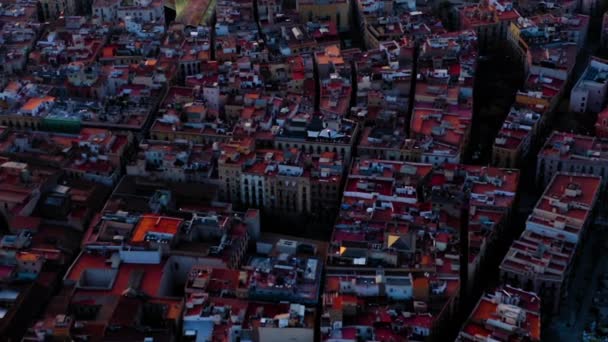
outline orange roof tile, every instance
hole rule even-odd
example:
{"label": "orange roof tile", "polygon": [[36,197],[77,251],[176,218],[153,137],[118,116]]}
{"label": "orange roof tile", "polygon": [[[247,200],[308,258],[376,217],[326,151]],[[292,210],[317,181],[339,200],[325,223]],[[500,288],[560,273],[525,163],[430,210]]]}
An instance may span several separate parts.
{"label": "orange roof tile", "polygon": [[151,232],[171,234],[176,234],[179,228],[183,221],[182,219],[162,216],[156,215],[143,215],[135,229],[132,239],[133,242],[143,242],[145,239],[147,233]]}

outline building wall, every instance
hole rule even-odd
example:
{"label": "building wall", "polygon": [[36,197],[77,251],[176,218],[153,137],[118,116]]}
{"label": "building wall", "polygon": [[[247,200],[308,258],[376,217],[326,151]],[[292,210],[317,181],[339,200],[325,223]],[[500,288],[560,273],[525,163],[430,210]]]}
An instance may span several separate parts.
{"label": "building wall", "polygon": [[358,157],[365,159],[381,159],[397,161],[396,160],[402,161],[419,162],[422,160],[422,152],[418,149],[409,149],[387,148],[379,148],[372,146],[359,146],[357,150],[358,154]]}
{"label": "building wall", "polygon": [[411,284],[405,285],[397,285],[385,284],[385,290],[387,297],[393,300],[405,300],[413,298],[413,288]]}
{"label": "building wall", "polygon": [[550,108],[551,104],[548,99],[544,97],[540,97],[528,96],[525,94],[518,93],[517,95],[516,93],[516,103],[529,106],[536,108]]}
{"label": "building wall", "polygon": [[483,25],[479,25],[473,28],[465,27],[461,29],[475,29],[478,37],[478,42],[480,50],[484,50],[490,48],[495,48],[500,46],[500,44],[506,41],[511,21],[500,21],[495,23]]}
{"label": "building wall", "polygon": [[498,147],[494,144],[492,152],[492,165],[503,168],[512,168],[516,166],[516,162],[519,158],[519,154],[517,149],[509,149]]}
{"label": "building wall", "polygon": [[240,165],[227,164],[219,162],[218,167],[218,172],[220,183],[220,187],[219,196],[221,200],[229,202],[234,202],[240,200],[241,196],[241,185],[240,181],[241,175],[241,169]]}
{"label": "building wall", "polygon": [[599,1],[597,0],[581,0],[581,13],[589,15],[591,15],[595,14],[598,9],[599,5]]}
{"label": "building wall", "polygon": [[328,2],[324,4],[315,3],[316,0],[311,1],[313,2],[302,3],[302,1],[297,1],[297,10],[300,15],[300,19],[302,22],[306,22],[317,19],[328,18],[331,22],[335,24],[339,31],[346,31],[350,30],[351,21],[350,18],[350,1],[348,0],[341,2],[334,3]]}
{"label": "building wall", "polygon": [[515,272],[510,270],[500,269],[500,277],[503,282],[523,289],[527,291],[532,291],[538,294],[541,298],[543,305],[543,310],[546,310],[552,313],[557,313],[559,310],[559,306],[562,295],[566,294],[561,292],[567,287],[567,282],[562,282],[562,279],[557,277],[554,279],[547,279],[537,278],[534,272],[525,273]]}
{"label": "building wall", "polygon": [[0,119],[0,124],[3,126],[14,127],[19,129],[22,128],[30,128],[36,130],[40,129],[41,121],[40,117],[16,115],[3,115]]}
{"label": "building wall", "polygon": [[123,20],[129,16],[139,20],[148,21],[159,21],[164,22],[164,6],[157,7],[122,7],[118,9],[117,13],[117,17]]}
{"label": "building wall", "polygon": [[114,22],[117,18],[117,14],[119,1],[114,4],[110,4],[109,6],[93,6],[92,11],[94,16],[100,17],[102,22]]}
{"label": "building wall", "polygon": [[608,84],[604,83],[590,82],[585,82],[579,86],[572,89],[570,100],[570,110],[577,112],[584,112],[588,111],[596,113],[602,110],[606,101],[606,92]]}
{"label": "building wall", "polygon": [[18,260],[18,268],[20,272],[23,272],[36,274],[40,273],[41,270],[44,263],[44,259],[40,258],[34,261],[23,261],[19,259]]}
{"label": "building wall", "polygon": [[269,200],[268,191],[266,187],[266,180],[264,175],[252,174],[247,173],[243,173],[240,178],[241,192],[241,200],[243,204],[249,205],[255,207],[269,206]]}
{"label": "building wall", "polygon": [[293,328],[258,328],[254,338],[255,342],[285,342],[283,341],[303,342],[314,341],[314,329],[310,328]]}
{"label": "building wall", "polygon": [[296,177],[276,176],[268,179],[269,183],[270,191],[269,209],[274,212],[275,211],[282,213],[296,213],[311,212],[311,198],[310,183],[309,179],[301,177]]}
{"label": "building wall", "polygon": [[113,186],[118,180],[120,173],[120,169],[115,167],[113,171],[106,174],[102,174],[98,172],[90,172],[86,170],[75,169],[71,168],[66,168],[65,171],[67,175],[77,179],[80,178],[90,181],[103,184],[109,186]]}
{"label": "building wall", "polygon": [[[351,156],[352,144],[337,144],[322,142],[303,141],[282,139],[279,138],[274,140],[274,148],[282,150],[282,149],[294,147],[302,150],[303,152],[308,153],[316,157],[318,157],[321,153],[326,152],[332,152],[339,153],[343,160],[350,160]],[[356,129],[353,133],[354,137],[356,134]]]}
{"label": "building wall", "polygon": [[160,263],[162,255],[160,249],[156,250],[147,251],[129,250],[125,250],[121,249],[119,252],[121,260],[125,263],[150,264],[156,264]]}
{"label": "building wall", "polygon": [[210,109],[219,110],[220,108],[220,104],[223,104],[220,95],[220,90],[219,86],[217,87],[204,87],[203,90],[203,95],[205,99],[206,101],[207,99],[207,104]]}
{"label": "building wall", "polygon": [[[39,190],[34,190],[29,198],[25,202],[23,208],[19,211],[15,213],[15,215],[30,216],[34,210],[41,196]],[[17,205],[21,205],[22,203],[11,202],[5,201],[0,201],[0,211],[9,222],[11,218],[12,220],[13,215],[12,211]]]}
{"label": "building wall", "polygon": [[510,44],[514,52],[516,52],[519,57],[523,59],[527,53],[528,47],[526,43],[520,39],[520,30],[515,23],[510,23],[507,33],[507,40]]}
{"label": "building wall", "polygon": [[529,67],[529,72],[534,75],[542,75],[546,77],[556,78],[562,80],[568,80],[569,74],[567,70],[561,69],[557,69],[539,66],[540,65],[531,64]]}
{"label": "building wall", "polygon": [[597,120],[595,126],[596,136],[604,139],[608,138],[608,117],[600,115]]}
{"label": "building wall", "polygon": [[187,140],[195,144],[210,144],[214,142],[225,142],[229,141],[231,137],[226,135],[209,135],[180,131],[178,130],[174,131],[154,130],[150,132],[152,140],[169,141],[173,141],[177,139]]}
{"label": "building wall", "polygon": [[556,159],[541,155],[539,155],[538,158],[536,170],[536,181],[540,186],[545,187],[557,172],[564,172],[574,174],[584,174],[601,176],[603,186],[606,186],[608,175],[608,160],[597,160],[574,158],[576,159]]}
{"label": "building wall", "polygon": [[589,89],[577,88],[573,88],[570,97],[570,102],[569,106],[571,111],[580,112],[586,112],[588,107],[589,93]]}
{"label": "building wall", "polygon": [[43,18],[46,21],[54,20],[58,18],[62,15],[67,16],[77,15],[76,11],[75,0],[39,0],[42,12]]}
{"label": "building wall", "polygon": [[424,153],[421,159],[421,162],[426,163],[430,163],[436,166],[441,165],[445,163],[460,163],[460,153],[456,154],[457,155],[451,154],[442,154],[428,153]]}
{"label": "building wall", "polygon": [[198,257],[178,255],[174,255],[169,257],[163,269],[162,275],[158,292],[156,295],[162,297],[168,297],[175,296],[174,293],[178,293],[182,291],[181,289],[176,289],[175,286],[185,286],[188,272],[196,265],[204,265],[209,267],[222,268],[228,267],[228,265],[218,258],[207,257]]}
{"label": "building wall", "polygon": [[604,13],[602,23],[601,33],[600,44],[602,48],[607,48],[608,46],[608,11]]}
{"label": "building wall", "polygon": [[338,209],[341,196],[340,191],[340,182],[324,182],[326,181],[313,180],[311,183],[311,211],[319,214],[323,217],[324,214],[328,214],[332,211]]}
{"label": "building wall", "polygon": [[552,227],[547,226],[535,222],[527,221],[525,229],[534,232],[543,236],[547,236],[556,239],[564,240],[575,244],[578,240],[578,234],[576,233],[570,232]]}

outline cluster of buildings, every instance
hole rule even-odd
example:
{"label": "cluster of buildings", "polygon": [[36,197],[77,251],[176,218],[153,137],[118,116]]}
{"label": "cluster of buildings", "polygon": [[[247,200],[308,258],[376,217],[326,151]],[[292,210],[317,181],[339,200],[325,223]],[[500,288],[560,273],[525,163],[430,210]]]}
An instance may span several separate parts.
{"label": "cluster of buildings", "polygon": [[447,33],[427,38],[421,47],[418,63],[416,89],[410,127],[410,136],[415,138],[422,139],[423,156],[422,161],[439,165],[443,163],[460,163],[469,139],[473,112],[473,89],[477,58],[477,34],[472,31],[464,31]]}
{"label": "cluster of buildings", "polygon": [[475,30],[478,36],[480,50],[486,50],[492,48],[503,47],[512,23],[516,21],[520,16],[519,12],[514,8],[513,3],[509,1],[485,0],[478,3],[466,4],[459,8],[458,13],[460,24],[463,28],[468,29]]}
{"label": "cluster of buildings", "polygon": [[95,24],[94,19],[82,17],[67,17],[48,27],[29,53],[27,68],[19,71],[29,73],[30,77],[14,78],[4,86],[0,94],[2,106],[2,124],[8,127],[38,129],[67,133],[76,133],[82,126],[119,130],[141,131],[152,119],[158,104],[157,100],[165,84],[176,75],[175,65],[170,66],[156,58],[153,44],[148,45],[146,41],[157,39],[163,34],[164,26],[157,32],[144,32],[140,24],[136,29],[127,26],[122,30],[109,30],[105,24]]}
{"label": "cluster of buildings", "polygon": [[[68,155],[59,154],[49,155],[47,159],[36,159],[38,153],[31,152],[37,147],[46,147],[44,140],[40,140],[26,151],[13,150],[14,146],[10,141],[3,140],[0,161],[0,208],[3,230],[0,240],[0,315],[0,334],[4,337],[19,340],[32,320],[45,307],[40,303],[47,303],[54,292],[61,288],[61,279],[74,258],[78,253],[83,235],[92,219],[102,207],[104,198],[112,191],[110,187],[83,177],[75,177],[68,172],[71,162]],[[16,137],[5,132],[2,139],[21,138],[24,146],[28,146],[28,141],[26,136]],[[78,138],[74,138],[74,145],[68,144],[68,148],[78,149]]]}
{"label": "cluster of buildings", "polygon": [[511,245],[499,266],[501,286],[494,291],[483,295],[460,331],[457,341],[477,341],[485,339],[522,339],[532,341],[541,341],[541,321],[559,312],[563,299],[570,295],[577,260],[590,236],[595,234],[593,224],[602,196],[605,179],[601,142],[598,138],[554,131],[539,152],[536,183],[545,189],[525,222],[524,231]]}
{"label": "cluster of buildings", "polygon": [[[548,119],[555,110],[564,93],[569,82],[573,82],[572,76],[577,56],[585,44],[590,18],[586,15],[572,13],[568,11],[552,11],[548,13],[526,16],[517,16],[510,24],[507,33],[507,44],[514,55],[524,65],[525,79],[523,87],[517,93],[513,104],[495,139],[492,149],[492,165],[504,167],[519,167],[529,156],[529,152],[540,145],[539,134],[545,127]],[[603,100],[595,99],[601,95],[595,93],[601,88],[601,78],[592,75],[598,75],[598,64],[602,64],[601,60],[594,59],[590,63],[590,71],[586,72],[582,80],[576,83],[570,95],[570,108],[577,107],[576,111],[586,111],[588,102],[593,102],[593,106],[603,106]]]}
{"label": "cluster of buildings", "polygon": [[542,297],[544,310],[554,313],[558,311],[561,299],[568,294],[568,286],[571,275],[573,263],[589,233],[589,226],[593,219],[594,208],[599,196],[602,178],[590,175],[561,173],[557,172],[549,183],[526,222],[525,229],[521,235],[511,246],[500,266],[501,278],[504,282],[530,289]]}
{"label": "cluster of buildings", "polygon": [[42,24],[38,22],[36,3],[23,1],[22,3],[5,3],[0,9],[0,42],[3,46],[0,50],[0,75],[11,75],[25,68],[28,57],[28,53],[34,46],[38,37],[42,30]]}
{"label": "cluster of buildings", "polygon": [[339,214],[330,241],[327,257],[321,328],[322,339],[328,341],[366,339],[370,340],[437,339],[445,338],[445,329],[455,317],[460,299],[468,294],[478,280],[496,243],[504,234],[515,199],[519,178],[519,171],[448,163],[439,168],[429,164],[368,159],[355,161],[346,182]]}
{"label": "cluster of buildings", "polygon": [[126,153],[132,148],[133,136],[128,132],[114,132],[105,129],[89,128],[82,128],[78,134],[64,134],[40,131],[16,131],[6,130],[0,139],[0,154],[5,155],[15,161],[35,164],[60,169],[68,176],[75,179],[82,179],[99,183],[109,186],[115,185],[120,178],[122,166],[126,163]]}
{"label": "cluster of buildings", "polygon": [[[445,341],[460,316],[468,316],[456,341],[540,340],[541,311],[555,313],[566,294],[574,260],[583,246],[608,167],[601,138],[608,136],[608,110],[605,110],[608,62],[593,57],[580,80],[572,80],[576,57],[586,43],[589,15],[576,14],[579,4],[574,2],[482,0],[478,3],[453,6],[459,30],[448,32],[423,1],[255,0],[180,1],[165,4],[162,0],[5,1],[0,6],[0,335],[25,340],[173,341]],[[493,144],[492,166],[464,165],[473,119],[475,77],[479,51],[508,47],[525,68],[526,78]],[[520,173],[516,168],[541,142],[537,140],[550,113],[572,83],[571,110],[598,113],[596,138],[555,131],[538,153],[536,182],[545,189],[520,234],[505,256],[497,254],[512,230]],[[328,243],[268,233],[262,227],[262,217],[314,218],[317,222],[332,222]],[[477,287],[498,258],[501,286],[482,296],[469,316],[462,304],[483,289]],[[177,19],[168,25],[164,5],[176,7]],[[597,2],[584,0],[579,11],[593,12]],[[358,32],[359,39],[344,39],[348,32]]]}
{"label": "cluster of buildings", "polygon": [[458,342],[473,342],[487,340],[524,340],[536,342],[541,341],[541,300],[535,293],[526,291],[506,285],[498,288],[492,293],[484,294],[475,307],[463,326],[456,340]]}
{"label": "cluster of buildings", "polygon": [[[218,202],[206,192],[206,187],[189,184],[180,187],[158,181],[153,182],[132,176],[125,176],[81,234],[82,240],[81,249],[63,276],[59,292],[42,313],[41,318],[30,326],[24,340],[35,341],[53,338],[128,340],[173,340],[179,336],[183,339],[198,341],[244,338],[274,341],[289,339],[308,341],[315,337],[315,306],[318,302],[326,248],[321,242],[260,235],[260,215],[258,210],[235,212],[230,204]],[[5,236],[4,240],[17,241],[17,237]]]}

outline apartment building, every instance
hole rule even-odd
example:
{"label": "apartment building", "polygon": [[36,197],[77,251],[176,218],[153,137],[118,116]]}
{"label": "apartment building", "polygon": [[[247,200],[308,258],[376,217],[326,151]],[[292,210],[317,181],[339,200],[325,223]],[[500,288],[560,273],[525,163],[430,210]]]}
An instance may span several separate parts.
{"label": "apartment building", "polygon": [[546,304],[543,309],[553,314],[558,311],[561,300],[567,293],[568,284],[574,261],[583,244],[593,217],[593,210],[598,198],[601,178],[594,176],[557,173],[552,179],[526,222],[526,227],[520,238],[512,244],[500,266],[501,280],[506,283],[537,293]]}
{"label": "apartment building", "polygon": [[606,98],[608,90],[608,61],[593,57],[581,77],[576,83],[571,90],[569,106],[571,111],[583,113],[588,112],[598,113],[606,106]]}

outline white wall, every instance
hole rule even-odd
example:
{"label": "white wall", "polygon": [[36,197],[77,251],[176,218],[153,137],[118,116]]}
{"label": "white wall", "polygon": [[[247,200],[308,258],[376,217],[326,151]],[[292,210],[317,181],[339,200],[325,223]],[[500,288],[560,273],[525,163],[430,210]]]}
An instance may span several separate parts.
{"label": "white wall", "polygon": [[560,240],[563,238],[558,238],[558,235],[563,235],[566,241],[576,244],[578,240],[578,235],[574,233],[565,231],[565,230],[558,229],[551,227],[546,226],[535,222],[527,221],[526,224],[526,230],[532,231],[543,236],[555,238]]}
{"label": "white wall", "polygon": [[160,249],[153,251],[146,251],[124,250],[121,249],[119,252],[120,256],[122,262],[126,263],[147,264],[159,264],[161,260],[161,251]]}

